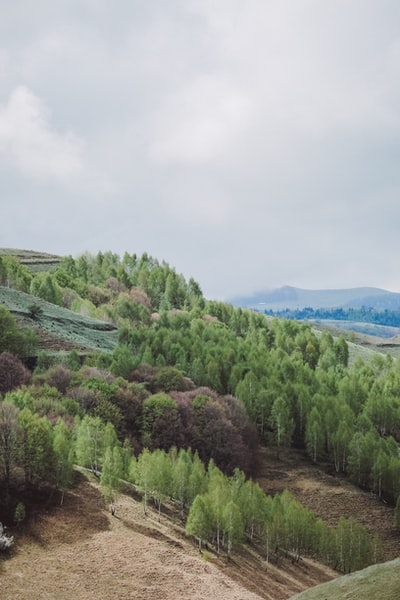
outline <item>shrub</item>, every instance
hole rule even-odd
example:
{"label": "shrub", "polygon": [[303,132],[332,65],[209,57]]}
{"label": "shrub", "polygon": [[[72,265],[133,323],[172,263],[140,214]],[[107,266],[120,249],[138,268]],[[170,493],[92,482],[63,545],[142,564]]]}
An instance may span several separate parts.
{"label": "shrub", "polygon": [[19,386],[30,383],[31,378],[31,373],[24,365],[20,359],[8,352],[2,352],[0,355],[0,393],[6,393]]}
{"label": "shrub", "polygon": [[56,365],[49,370],[47,374],[47,382],[51,387],[55,387],[60,393],[65,394],[70,384],[71,378],[71,372],[67,369],[61,365]]}
{"label": "shrub", "polygon": [[25,505],[22,502],[18,502],[18,503],[15,510],[14,517],[14,521],[18,526],[25,519],[26,515]]}

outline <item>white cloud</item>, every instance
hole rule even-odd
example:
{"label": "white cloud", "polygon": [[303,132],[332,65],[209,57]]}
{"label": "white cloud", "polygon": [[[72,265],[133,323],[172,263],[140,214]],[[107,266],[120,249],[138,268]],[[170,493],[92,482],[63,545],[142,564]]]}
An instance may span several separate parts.
{"label": "white cloud", "polygon": [[154,160],[165,163],[197,164],[210,162],[227,154],[237,142],[244,130],[249,120],[251,111],[251,102],[248,96],[242,91],[232,86],[220,76],[216,75],[199,76],[169,97],[157,116],[155,120],[154,137],[150,145],[150,157]]}
{"label": "white cloud", "polygon": [[35,181],[44,182],[53,181],[64,182],[80,173],[82,169],[82,141],[75,135],[71,133],[60,134],[51,128],[49,111],[45,103],[28,88],[24,86],[18,86],[11,94],[8,101],[5,105],[0,106],[0,155],[2,162],[14,168],[22,174]]}

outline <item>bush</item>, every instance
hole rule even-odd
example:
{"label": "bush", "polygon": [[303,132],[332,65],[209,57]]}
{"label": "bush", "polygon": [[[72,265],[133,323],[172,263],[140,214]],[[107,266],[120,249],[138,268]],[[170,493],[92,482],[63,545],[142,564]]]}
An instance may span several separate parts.
{"label": "bush", "polygon": [[24,365],[20,359],[8,352],[2,352],[0,355],[0,393],[4,394],[22,385],[27,384],[31,381],[31,373]]}
{"label": "bush", "polygon": [[25,506],[22,502],[18,502],[18,503],[15,510],[14,517],[14,522],[19,526],[21,522],[25,520],[26,514]]}

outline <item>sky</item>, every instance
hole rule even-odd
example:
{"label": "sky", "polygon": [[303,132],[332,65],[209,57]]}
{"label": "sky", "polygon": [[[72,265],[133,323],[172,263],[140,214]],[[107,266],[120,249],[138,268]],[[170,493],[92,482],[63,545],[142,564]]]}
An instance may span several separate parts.
{"label": "sky", "polygon": [[74,0],[0,0],[0,247],[31,249],[72,256],[109,250],[120,255],[145,252],[197,281],[207,298],[224,300],[286,285],[315,289],[373,286],[400,292],[399,245],[400,201],[400,2],[394,0]]}

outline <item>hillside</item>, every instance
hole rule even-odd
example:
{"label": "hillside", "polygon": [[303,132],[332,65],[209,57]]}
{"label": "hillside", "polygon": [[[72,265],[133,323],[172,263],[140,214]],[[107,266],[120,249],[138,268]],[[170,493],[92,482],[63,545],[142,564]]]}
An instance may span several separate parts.
{"label": "hillside", "polygon": [[[122,494],[118,497],[116,517],[112,517],[103,502],[97,481],[77,470],[74,487],[66,494],[63,506],[39,507],[33,511],[29,523],[14,529],[17,540],[17,548],[12,558],[0,564],[4,600],[37,600],[54,598],[55,588],[59,600],[70,599],[72,591],[75,599],[107,598],[151,600],[158,598],[169,600],[183,598],[231,600],[283,600],[310,588],[310,596],[304,596],[304,600],[327,598],[374,598],[378,595],[350,596],[340,595],[333,583],[327,589],[334,589],[337,595],[321,596],[312,587],[337,577],[336,571],[303,557],[297,564],[280,554],[278,564],[273,556],[268,566],[253,545],[236,551],[229,562],[224,552],[218,557],[210,546],[206,555],[199,554],[197,544],[184,534],[182,523],[172,505],[163,511],[159,522],[155,508],[145,518],[140,497]],[[340,514],[361,514],[372,530],[382,536],[385,561],[396,556],[398,541],[392,527],[393,510],[344,480],[329,475],[303,458],[298,451],[287,452],[278,462],[272,451],[262,450],[258,480],[270,493],[289,488],[307,506],[334,522]],[[350,581],[359,581],[361,575],[357,572]],[[348,578],[338,578],[336,584],[340,586]],[[394,600],[397,595],[386,597]]]}
{"label": "hillside", "polygon": [[400,579],[398,575],[400,566],[400,558],[386,563],[375,565],[349,575],[341,577],[333,581],[316,586],[316,587],[294,596],[289,600],[375,600],[378,598],[381,600],[397,600],[400,596]]}
{"label": "hillside", "polygon": [[69,600],[73,596],[77,600],[109,598],[144,600],[187,598],[202,600],[213,598],[220,600],[282,600],[297,592],[336,576],[333,570],[308,560],[302,561],[301,565],[293,565],[290,560],[282,559],[279,566],[272,564],[267,567],[259,555],[251,550],[244,550],[234,555],[229,563],[224,554],[219,557],[211,550],[204,557],[199,552],[196,544],[185,536],[178,515],[163,513],[159,522],[155,512],[144,518],[142,503],[123,494],[118,499],[116,517],[112,517],[105,507],[96,483],[79,474],[75,487],[66,495],[63,507],[57,507],[38,513],[24,533],[18,535],[18,548],[11,559],[1,562],[2,600],[39,600],[48,599]]}
{"label": "hillside", "polygon": [[[110,352],[116,347],[118,339],[116,327],[109,323],[78,314],[68,309],[50,303],[40,298],[6,287],[0,286],[0,304],[6,307],[18,320],[21,324],[31,327],[37,334],[39,338],[39,348],[48,351],[58,351],[75,349],[79,351],[100,350],[106,352]],[[29,308],[33,305],[40,306],[41,312],[34,318]]]}

